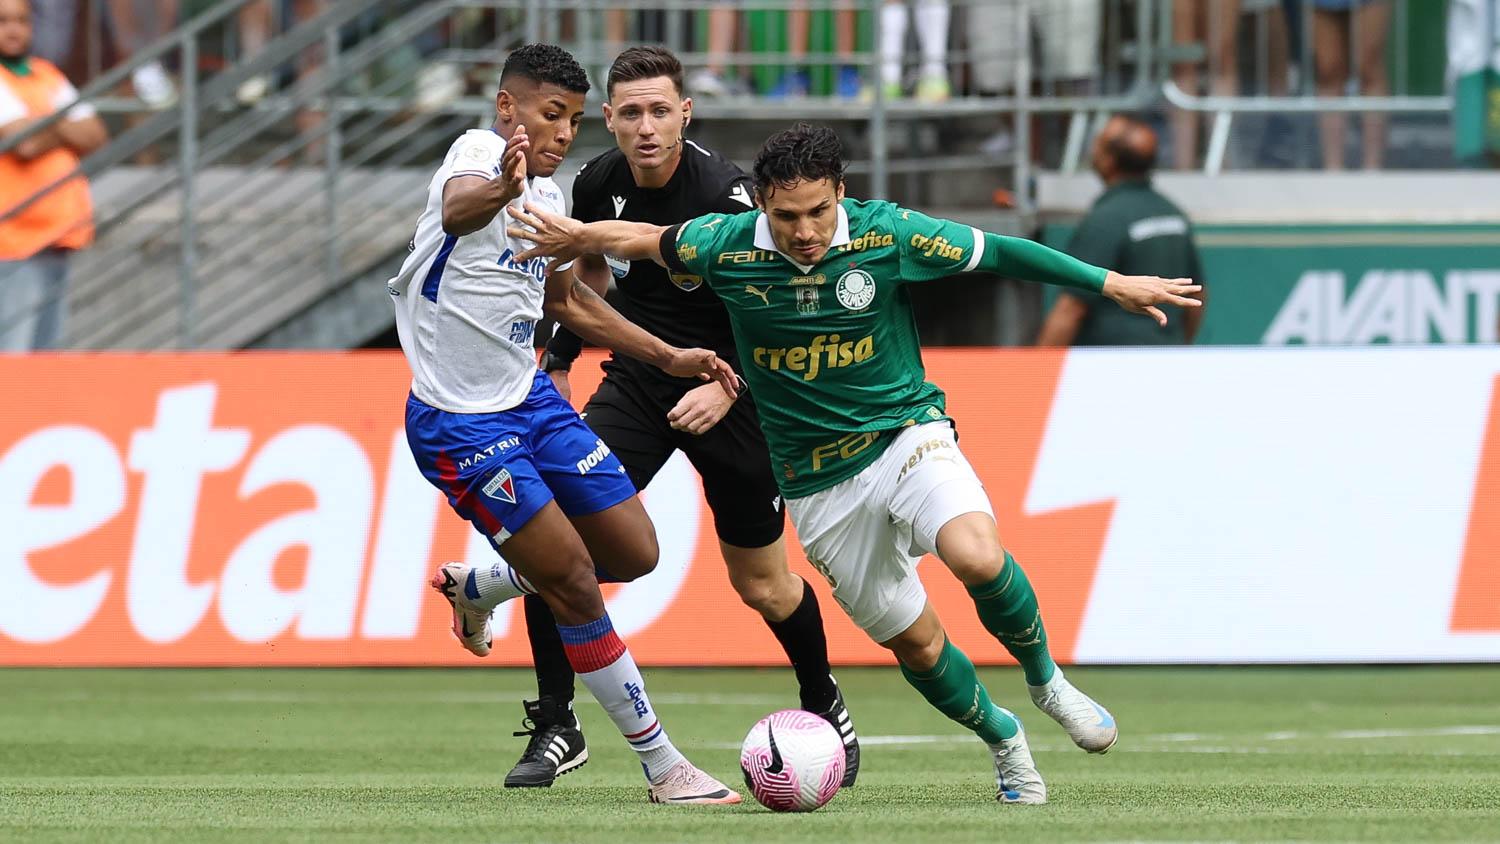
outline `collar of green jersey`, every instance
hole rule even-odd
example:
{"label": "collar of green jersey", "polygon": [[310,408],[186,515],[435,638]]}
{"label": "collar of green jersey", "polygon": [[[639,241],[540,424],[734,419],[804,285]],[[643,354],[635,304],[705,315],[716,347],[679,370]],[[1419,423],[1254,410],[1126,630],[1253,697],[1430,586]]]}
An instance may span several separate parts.
{"label": "collar of green jersey", "polygon": [[[816,265],[804,265],[779,250],[772,235],[767,215],[763,211],[757,216],[754,243],[757,249],[778,253],[804,273],[809,272]],[[848,215],[841,202],[836,207],[837,215],[837,224],[833,239],[830,245],[830,254],[832,249],[851,243]]]}

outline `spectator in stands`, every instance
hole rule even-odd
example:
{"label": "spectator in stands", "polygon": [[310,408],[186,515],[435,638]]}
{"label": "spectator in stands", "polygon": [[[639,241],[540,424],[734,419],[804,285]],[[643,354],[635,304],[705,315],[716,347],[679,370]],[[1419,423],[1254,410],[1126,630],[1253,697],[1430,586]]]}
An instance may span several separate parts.
{"label": "spectator in stands", "polygon": [[[1031,3],[1029,24],[1039,37],[1040,57],[1035,63],[1045,95],[1082,96],[1097,93],[1102,9],[1097,0],[1055,0],[1046,4]],[[1024,53],[1020,38],[1022,29],[1017,0],[996,0],[969,7],[966,29],[971,58],[973,89],[982,96],[1001,95],[1014,90],[1019,62]],[[986,155],[1001,157],[1013,151],[1014,137],[1009,125],[1002,127],[980,145]],[[1066,117],[1044,120],[1044,135],[1058,134],[1056,129]],[[1041,149],[1061,151],[1061,144],[1046,136]]]}
{"label": "spectator in stands", "polygon": [[[116,46],[123,59],[127,59],[170,31],[177,24],[178,0],[109,0],[108,9]],[[147,105],[153,108],[165,108],[176,100],[176,90],[173,81],[159,61],[149,61],[134,69],[131,76],[132,87],[137,96]]]}
{"label": "spectator in stands", "polygon": [[[948,73],[947,58],[951,11],[949,0],[916,0],[914,13],[920,57],[920,68],[915,95],[918,100],[933,103],[946,101],[951,95],[951,84]],[[908,22],[907,0],[887,0],[881,11],[880,41],[878,45],[880,60],[880,82],[885,88],[887,97],[894,99],[904,95],[904,77],[903,68]]]}
{"label": "spectator in stands", "polygon": [[[326,10],[329,0],[292,0],[291,8],[293,19],[292,25],[296,26],[321,14]],[[317,71],[323,61],[323,48],[320,44],[301,52],[296,61],[296,77],[300,81]],[[303,107],[296,114],[294,120],[298,133],[304,136],[314,135],[321,129],[324,119],[323,111]],[[319,136],[308,141],[301,151],[305,162],[316,165],[321,164],[323,159],[323,139]]]}
{"label": "spectator in stands", "polygon": [[[1158,274],[1165,277],[1190,278],[1203,285],[1202,269],[1189,221],[1179,208],[1153,189],[1150,178],[1157,156],[1157,138],[1149,126],[1135,117],[1117,116],[1108,121],[1094,141],[1091,163],[1107,188],[1079,224],[1066,251],[1079,259],[1101,266],[1113,267],[1123,274]],[[1037,344],[1045,346],[1092,345],[1168,345],[1193,343],[1201,323],[1203,308],[1182,309],[1166,308],[1168,322],[1165,328],[1150,320],[1132,319],[1102,296],[1062,292],[1045,320]]]}
{"label": "spectator in stands", "polygon": [[[805,0],[787,11],[787,55],[789,66],[778,83],[767,95],[779,99],[808,96],[810,89],[810,76],[806,58],[808,53],[812,16]],[[855,50],[857,19],[857,10],[847,2],[837,2],[835,8],[835,53],[840,56],[850,56]],[[852,99],[860,95],[860,79],[858,69],[849,63],[838,66],[834,87],[836,96]]]}
{"label": "spectator in stands", "polygon": [[[103,145],[107,139],[105,128],[90,106],[77,104],[77,90],[50,61],[31,55],[32,31],[29,0],[0,0],[0,151],[0,232],[0,350],[12,351],[55,346],[61,332],[64,290],[69,252],[87,246],[92,238],[92,207],[87,184],[82,176],[68,177],[77,170],[81,157]],[[67,108],[63,120],[16,143],[18,138],[39,121]]]}
{"label": "spectator in stands", "polygon": [[[1173,38],[1179,49],[1203,45],[1209,76],[1209,92],[1215,96],[1235,96],[1238,92],[1237,52],[1235,48],[1240,10],[1240,0],[1177,0],[1173,6]],[[1173,157],[1177,169],[1187,170],[1196,168],[1202,114],[1178,110],[1171,114]],[[1201,94],[1200,62],[1179,62],[1173,68],[1174,83],[1185,93],[1196,96]]]}
{"label": "spectator in stands", "polygon": [[[274,12],[271,0],[255,0],[241,7],[237,13],[239,58],[242,62],[260,52],[269,42],[274,25]],[[270,74],[261,74],[247,79],[237,88],[236,99],[244,106],[254,105],[270,93],[273,84]]]}
{"label": "spectator in stands", "polygon": [[730,54],[735,44],[737,11],[735,7],[736,0],[721,0],[707,12],[707,65],[688,79],[688,90],[693,96],[722,97],[731,94],[734,87],[726,73]]}
{"label": "spectator in stands", "polygon": [[33,31],[32,54],[59,66],[66,66],[72,53],[76,25],[83,11],[78,0],[47,0],[41,3],[32,2],[32,25]]}
{"label": "spectator in stands", "polygon": [[[1320,96],[1338,97],[1347,94],[1353,71],[1359,93],[1368,96],[1387,96],[1390,90],[1385,59],[1391,12],[1389,0],[1312,0],[1314,8],[1313,33],[1317,88]],[[1325,168],[1332,170],[1344,169],[1347,114],[1329,111],[1320,117],[1320,130]],[[1386,114],[1368,111],[1362,118],[1363,167],[1367,169],[1379,169],[1383,163],[1387,122]]]}
{"label": "spectator in stands", "polygon": [[1500,119],[1492,118],[1491,103],[1500,102],[1500,50],[1493,50],[1494,41],[1500,37],[1500,0],[1452,0],[1448,9],[1447,32],[1447,84],[1453,99],[1454,150],[1456,159],[1469,163],[1500,167]]}

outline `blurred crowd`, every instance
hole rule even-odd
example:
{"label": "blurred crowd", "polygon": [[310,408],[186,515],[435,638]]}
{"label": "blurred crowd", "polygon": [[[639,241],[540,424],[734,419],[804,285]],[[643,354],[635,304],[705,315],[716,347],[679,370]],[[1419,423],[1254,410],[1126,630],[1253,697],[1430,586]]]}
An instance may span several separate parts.
{"label": "blurred crowd", "polygon": [[[705,0],[693,11],[561,11],[548,15],[544,36],[569,45],[590,44],[590,69],[601,70],[623,45],[664,41],[689,60],[689,91],[697,98],[740,96],[786,99],[813,95],[870,103],[877,95],[937,105],[951,98],[1014,94],[1023,45],[1029,47],[1031,92],[1045,97],[1109,95],[1127,92],[1141,73],[1139,55],[1132,56],[1139,0],[793,0],[787,10],[769,10],[746,0]],[[1154,46],[1153,72],[1190,96],[1380,96],[1441,92],[1443,69],[1441,21],[1445,0],[1176,0],[1165,5],[1151,0],[1151,12],[1167,43]],[[48,0],[34,4],[36,55],[51,60],[80,85],[212,5],[211,0]],[[419,108],[438,108],[459,95],[485,95],[493,67],[471,59],[447,61],[445,47],[513,44],[526,23],[524,2],[462,9],[412,41],[385,63],[412,78],[402,91]],[[1329,111],[1315,117],[1272,116],[1261,148],[1246,152],[1238,135],[1229,166],[1383,167],[1388,147],[1388,117],[1382,112]],[[328,0],[255,0],[240,8],[221,36],[204,40],[199,64],[223,67],[255,55],[275,36],[331,7]],[[1164,165],[1180,170],[1203,166],[1209,136],[1204,112],[1161,109]],[[166,108],[174,102],[181,70],[172,54],[136,67],[119,93],[136,98],[144,108]],[[315,48],[288,67],[246,80],[235,91],[240,104],[251,105],[318,66]],[[416,6],[388,2],[359,22],[365,34]],[[1012,153],[1014,131],[999,118],[1000,129],[983,144],[985,153]],[[1436,18],[1436,43],[1393,30],[1393,21],[1413,32]],[[1060,145],[1061,130],[1042,129],[1038,142],[1049,148]],[[1031,151],[1046,164],[1047,152]]]}

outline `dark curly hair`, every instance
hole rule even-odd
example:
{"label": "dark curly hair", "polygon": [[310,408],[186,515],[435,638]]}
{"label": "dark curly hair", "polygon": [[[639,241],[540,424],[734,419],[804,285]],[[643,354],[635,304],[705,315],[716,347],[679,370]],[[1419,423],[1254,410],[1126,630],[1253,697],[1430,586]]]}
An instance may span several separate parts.
{"label": "dark curly hair", "polygon": [[550,83],[571,92],[586,94],[591,87],[584,70],[570,53],[558,46],[547,44],[529,44],[516,49],[507,59],[501,72],[500,83],[502,89],[511,78],[525,78],[537,83]]}
{"label": "dark curly hair", "polygon": [[777,133],[768,138],[757,155],[753,167],[753,180],[756,191],[763,198],[768,197],[774,188],[790,188],[801,182],[815,182],[830,178],[836,188],[844,183],[846,166],[842,142],[834,131],[828,127],[799,122],[790,128]]}
{"label": "dark curly hair", "polygon": [[613,62],[607,77],[607,95],[611,98],[616,84],[663,77],[668,78],[680,95],[683,90],[684,69],[678,57],[668,49],[657,46],[641,46],[625,49]]}

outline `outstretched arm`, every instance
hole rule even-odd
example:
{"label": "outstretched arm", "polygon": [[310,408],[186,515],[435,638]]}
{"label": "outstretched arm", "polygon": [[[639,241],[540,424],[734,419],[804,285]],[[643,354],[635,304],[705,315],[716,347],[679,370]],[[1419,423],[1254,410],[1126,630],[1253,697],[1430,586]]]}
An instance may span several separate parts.
{"label": "outstretched arm", "polygon": [[570,268],[549,274],[544,295],[544,311],[547,316],[565,325],[588,342],[649,363],[674,376],[717,381],[731,399],[737,395],[736,377],[731,367],[711,350],[678,348],[668,344],[627,320],[586,284],[578,279]]}
{"label": "outstretched arm", "polygon": [[1203,289],[1188,279],[1165,279],[1152,276],[1127,276],[1083,262],[1031,240],[984,233],[979,254],[968,269],[980,269],[1017,278],[1096,292],[1113,300],[1127,311],[1151,316],[1159,325],[1166,326],[1167,318],[1158,306],[1166,304],[1187,308],[1199,308],[1203,302],[1191,296]]}
{"label": "outstretched arm", "polygon": [[664,265],[660,250],[660,238],[667,227],[627,221],[601,221],[585,224],[571,218],[546,211],[526,202],[524,211],[511,208],[506,210],[515,222],[506,229],[510,235],[533,243],[533,247],[517,256],[519,261],[539,257],[552,257],[554,267],[584,255],[609,255],[628,260],[651,260]]}

